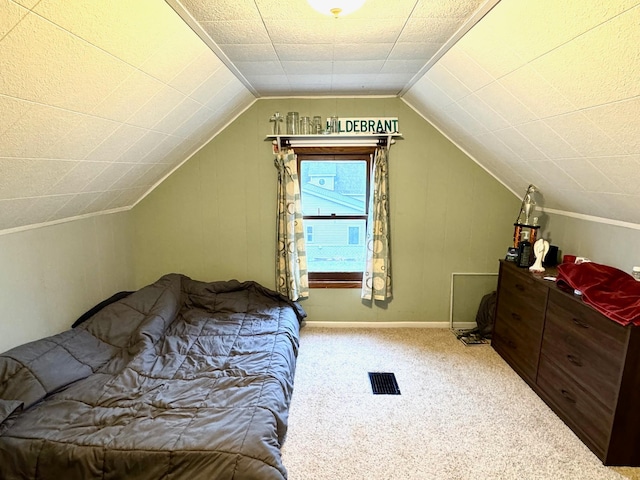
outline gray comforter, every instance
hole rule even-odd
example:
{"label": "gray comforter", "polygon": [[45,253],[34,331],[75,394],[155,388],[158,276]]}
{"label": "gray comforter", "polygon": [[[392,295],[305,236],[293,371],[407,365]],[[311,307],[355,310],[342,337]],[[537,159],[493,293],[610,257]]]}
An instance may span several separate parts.
{"label": "gray comforter", "polygon": [[198,282],[181,275],[172,274],[106,307],[75,329],[21,346],[0,355],[0,479],[72,480],[105,479],[286,479],[286,470],[281,461],[280,448],[285,436],[298,346],[299,321],[305,316],[302,308],[254,282]]}

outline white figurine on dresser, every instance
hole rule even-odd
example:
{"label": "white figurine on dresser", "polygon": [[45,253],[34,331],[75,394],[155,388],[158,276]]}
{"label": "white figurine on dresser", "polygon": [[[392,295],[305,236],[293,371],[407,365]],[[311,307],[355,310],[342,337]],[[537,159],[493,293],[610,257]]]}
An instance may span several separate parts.
{"label": "white figurine on dresser", "polygon": [[534,253],[536,260],[533,265],[529,267],[529,270],[533,272],[544,272],[545,268],[541,265],[546,255],[549,250],[549,242],[541,238],[536,241],[533,248]]}

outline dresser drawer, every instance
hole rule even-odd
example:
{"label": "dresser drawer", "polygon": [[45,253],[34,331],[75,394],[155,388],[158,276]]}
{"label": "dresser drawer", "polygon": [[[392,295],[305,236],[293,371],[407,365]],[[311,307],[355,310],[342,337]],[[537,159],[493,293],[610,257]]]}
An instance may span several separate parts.
{"label": "dresser drawer", "polygon": [[500,323],[507,324],[513,329],[524,332],[529,331],[534,335],[538,335],[542,332],[544,321],[544,311],[536,308],[529,308],[525,299],[520,297],[508,296],[501,292],[496,311],[496,324]]}
{"label": "dresser drawer", "polygon": [[608,352],[618,352],[624,349],[627,342],[628,329],[601,314],[582,302],[560,291],[554,289],[549,292],[549,302],[547,316],[557,321],[566,322],[567,326],[573,332],[578,335],[593,348]]}
{"label": "dresser drawer", "polygon": [[565,372],[546,356],[542,355],[540,361],[537,380],[538,385],[554,407],[554,409],[592,449],[602,459],[606,451],[609,439],[609,434],[613,419],[613,414],[569,377]]}
{"label": "dresser drawer", "polygon": [[543,327],[547,293],[548,289],[519,272],[513,272],[503,268],[501,272],[500,288],[497,300],[495,327],[499,330],[501,326],[507,325],[521,336],[531,340],[540,337]]}
{"label": "dresser drawer", "polygon": [[575,300],[566,297],[559,292],[550,292],[544,335],[542,345],[542,353],[554,362],[584,388],[611,410],[615,408],[626,352],[626,329]]}
{"label": "dresser drawer", "polygon": [[491,344],[496,351],[516,370],[522,375],[526,376],[531,383],[535,382],[535,374],[537,367],[539,352],[539,341],[532,341],[529,336],[522,336],[520,332],[509,327],[508,323],[503,322],[501,323],[496,322],[492,336]]}
{"label": "dresser drawer", "polygon": [[546,304],[546,299],[548,288],[522,272],[516,271],[512,271],[506,267],[501,270],[500,288],[498,302],[498,312],[502,312],[506,317],[514,319],[516,321],[528,323],[532,327],[541,330]]}

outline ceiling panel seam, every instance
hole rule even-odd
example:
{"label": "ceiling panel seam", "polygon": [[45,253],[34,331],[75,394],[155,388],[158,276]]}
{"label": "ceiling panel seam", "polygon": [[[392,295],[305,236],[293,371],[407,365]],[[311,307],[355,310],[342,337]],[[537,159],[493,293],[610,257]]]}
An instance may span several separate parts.
{"label": "ceiling panel seam", "polygon": [[421,78],[425,75],[428,70],[434,66],[438,61],[443,56],[472,28],[500,2],[500,0],[487,0],[484,4],[473,13],[463,24],[442,46],[431,58],[411,79],[397,95],[401,97]]}
{"label": "ceiling panel seam", "polygon": [[218,57],[257,99],[260,95],[251,84],[237,68],[233,63],[208,34],[185,8],[179,0],[165,0],[171,7],[198,36],[205,41],[205,42]]}

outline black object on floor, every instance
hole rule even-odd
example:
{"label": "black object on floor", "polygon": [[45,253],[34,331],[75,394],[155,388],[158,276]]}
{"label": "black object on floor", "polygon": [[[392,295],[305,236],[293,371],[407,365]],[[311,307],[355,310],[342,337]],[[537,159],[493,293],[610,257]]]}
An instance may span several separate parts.
{"label": "black object on floor", "polygon": [[465,346],[473,345],[490,344],[490,338],[485,337],[479,334],[476,329],[472,330],[455,330],[453,331],[457,339],[461,341]]}
{"label": "black object on floor", "polygon": [[394,373],[368,372],[373,392],[373,394],[382,394],[399,395],[401,394]]}

